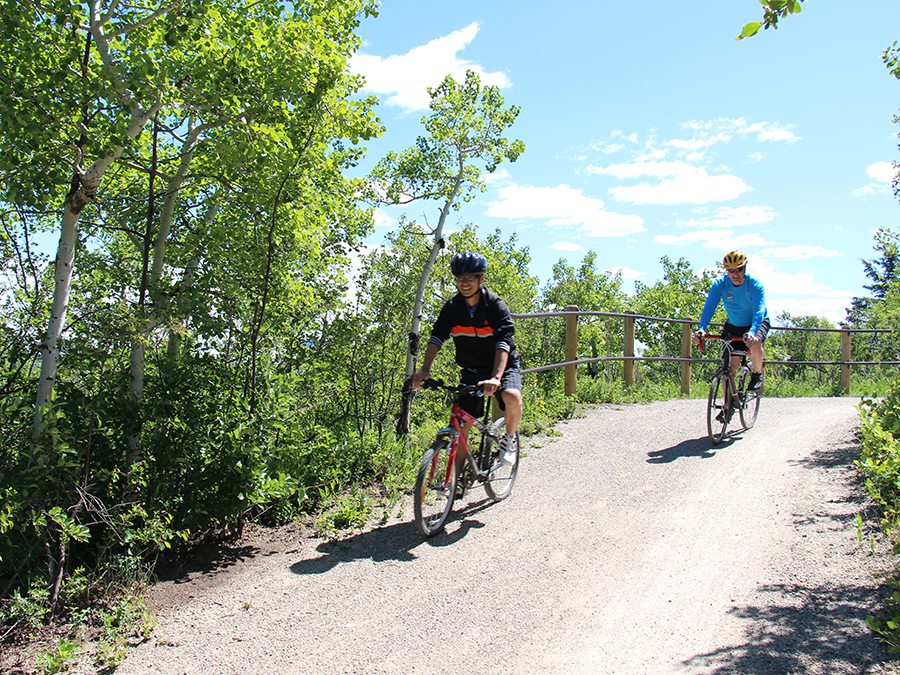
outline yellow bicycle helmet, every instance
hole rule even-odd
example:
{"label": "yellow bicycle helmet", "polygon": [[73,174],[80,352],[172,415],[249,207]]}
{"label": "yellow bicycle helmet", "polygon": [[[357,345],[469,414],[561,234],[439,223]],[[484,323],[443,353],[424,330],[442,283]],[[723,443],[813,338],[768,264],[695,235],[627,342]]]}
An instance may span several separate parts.
{"label": "yellow bicycle helmet", "polygon": [[747,255],[741,250],[734,250],[725,255],[723,262],[724,268],[727,270],[733,270],[745,267],[747,263]]}

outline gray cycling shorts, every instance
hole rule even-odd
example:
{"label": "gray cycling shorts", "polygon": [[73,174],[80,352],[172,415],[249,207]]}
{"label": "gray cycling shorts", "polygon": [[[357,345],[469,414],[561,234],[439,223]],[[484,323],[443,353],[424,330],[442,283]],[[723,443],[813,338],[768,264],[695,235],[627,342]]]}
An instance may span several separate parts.
{"label": "gray cycling shorts", "polygon": [[[522,390],[521,374],[518,365],[508,365],[501,379],[500,387],[494,395],[501,410],[506,410],[501,393],[506,390]],[[479,418],[484,415],[484,403],[485,397],[471,396],[461,396],[460,401],[460,407],[474,417]],[[468,385],[475,384],[490,378],[492,371],[476,371],[465,369],[461,373],[461,383]]]}

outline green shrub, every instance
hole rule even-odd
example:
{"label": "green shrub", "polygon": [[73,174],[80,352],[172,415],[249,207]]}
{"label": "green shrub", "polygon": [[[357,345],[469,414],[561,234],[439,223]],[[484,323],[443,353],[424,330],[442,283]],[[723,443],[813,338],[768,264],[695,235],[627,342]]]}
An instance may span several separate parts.
{"label": "green shrub", "polygon": [[[881,399],[866,397],[860,402],[861,422],[860,428],[861,452],[857,465],[864,476],[869,493],[881,509],[883,529],[893,544],[895,554],[900,550],[900,481],[900,377],[896,377],[887,395]],[[888,645],[891,652],[900,651],[900,580],[895,579],[890,582],[896,589],[887,600],[885,609],[868,619],[870,626]]]}

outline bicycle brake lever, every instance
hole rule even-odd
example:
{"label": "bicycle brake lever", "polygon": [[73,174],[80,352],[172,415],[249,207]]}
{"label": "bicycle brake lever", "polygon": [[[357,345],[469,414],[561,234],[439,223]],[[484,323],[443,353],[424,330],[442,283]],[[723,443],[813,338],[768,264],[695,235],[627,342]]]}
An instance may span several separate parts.
{"label": "bicycle brake lever", "polygon": [[442,379],[428,378],[422,381],[421,385],[423,389],[437,390],[444,387],[444,383]]}

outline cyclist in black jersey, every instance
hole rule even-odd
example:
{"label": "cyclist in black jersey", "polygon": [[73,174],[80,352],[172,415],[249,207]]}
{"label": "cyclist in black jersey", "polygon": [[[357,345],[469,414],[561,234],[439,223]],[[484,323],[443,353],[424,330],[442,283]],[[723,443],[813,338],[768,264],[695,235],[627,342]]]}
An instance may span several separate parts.
{"label": "cyclist in black jersey", "polygon": [[[434,359],[446,340],[452,337],[456,348],[456,362],[462,368],[461,383],[482,385],[485,396],[496,396],[506,420],[506,435],[500,439],[502,461],[508,465],[515,461],[515,440],[523,409],[521,378],[514,341],[514,326],[510,312],[503,300],[483,285],[488,263],[484,256],[470,251],[456,255],[451,262],[451,270],[456,280],[458,293],[445,302],[436,321],[427,344],[421,369],[413,376],[413,388],[419,388],[422,381],[430,377],[430,369]],[[483,399],[476,397],[466,397],[459,403],[464,410],[477,418],[483,414]],[[460,433],[466,441],[471,425],[467,424]]]}

